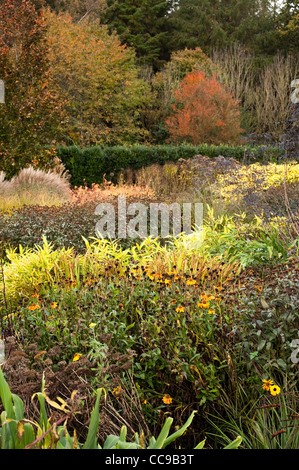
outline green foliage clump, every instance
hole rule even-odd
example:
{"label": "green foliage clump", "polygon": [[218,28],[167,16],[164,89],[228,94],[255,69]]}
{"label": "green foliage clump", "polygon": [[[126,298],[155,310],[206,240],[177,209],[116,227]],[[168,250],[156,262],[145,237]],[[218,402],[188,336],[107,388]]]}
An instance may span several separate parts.
{"label": "green foliage clump", "polygon": [[59,147],[57,155],[71,175],[71,181],[72,186],[80,186],[86,184],[90,186],[94,183],[101,184],[103,181],[103,176],[113,181],[117,181],[117,177],[120,172],[128,168],[135,170],[155,163],[164,164],[171,161],[175,162],[182,158],[187,159],[191,158],[198,154],[201,154],[212,158],[220,155],[240,161],[253,161],[276,160],[282,156],[282,152],[279,148],[273,147],[255,147],[219,145],[219,146],[203,144],[196,146],[186,145],[174,146],[170,145],[148,146],[144,145],[103,147],[99,146],[89,147],[81,149],[77,146],[63,147]]}

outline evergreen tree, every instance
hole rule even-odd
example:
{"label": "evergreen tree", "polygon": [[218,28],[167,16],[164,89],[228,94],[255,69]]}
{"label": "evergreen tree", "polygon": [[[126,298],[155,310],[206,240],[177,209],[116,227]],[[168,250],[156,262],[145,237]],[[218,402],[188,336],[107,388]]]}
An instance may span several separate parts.
{"label": "evergreen tree", "polygon": [[123,43],[135,48],[137,59],[140,65],[152,65],[155,69],[159,69],[164,62],[169,58],[169,50],[168,46],[169,38],[167,27],[167,15],[172,3],[168,0],[107,0],[108,7],[104,16],[104,21],[108,24],[110,31],[115,30]]}
{"label": "evergreen tree", "polygon": [[[201,47],[205,53],[210,53],[213,48],[224,47],[236,42],[240,42],[249,48],[254,52],[263,53],[267,53],[267,48],[272,49],[270,38],[268,40],[268,35],[274,31],[274,22],[271,4],[268,0],[180,0],[175,10],[170,14],[169,21],[171,32],[171,46],[176,49]],[[274,53],[271,49],[270,53]]]}
{"label": "evergreen tree", "polygon": [[299,52],[299,0],[287,0],[283,3],[279,16],[278,14],[279,28],[279,38],[280,46],[284,51]]}

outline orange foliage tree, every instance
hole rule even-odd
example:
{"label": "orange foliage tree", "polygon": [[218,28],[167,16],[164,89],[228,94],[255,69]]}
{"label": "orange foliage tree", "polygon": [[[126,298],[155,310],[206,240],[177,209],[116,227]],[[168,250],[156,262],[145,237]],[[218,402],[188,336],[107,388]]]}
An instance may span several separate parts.
{"label": "orange foliage tree", "polygon": [[143,139],[145,133],[141,127],[140,113],[148,99],[149,90],[147,84],[139,78],[137,69],[135,65],[135,55],[134,50],[121,44],[116,34],[109,34],[108,27],[97,22],[84,20],[74,23],[69,15],[61,13],[57,15],[49,10],[44,10],[47,27],[47,37],[50,54],[50,65],[52,77],[52,85],[65,99],[67,103],[66,110],[68,118],[68,122],[64,130],[67,143],[86,146],[97,144],[129,144]]}
{"label": "orange foliage tree", "polygon": [[166,126],[171,139],[174,143],[189,142],[196,145],[202,143],[212,144],[239,143],[243,130],[240,125],[240,119],[239,104],[233,97],[217,80],[215,76],[207,76],[203,71],[195,70],[185,76],[179,87],[174,93],[174,101],[172,104],[172,113],[166,120]]}
{"label": "orange foliage tree", "polygon": [[36,161],[46,163],[51,153],[44,146],[54,147],[63,125],[64,116],[63,111],[64,103],[61,97],[49,87],[50,77],[48,48],[46,40],[46,27],[44,19],[41,13],[36,11],[33,5],[28,0],[6,0],[0,4],[0,77],[5,83],[5,103],[0,105],[0,171],[4,170],[9,178],[25,166]]}

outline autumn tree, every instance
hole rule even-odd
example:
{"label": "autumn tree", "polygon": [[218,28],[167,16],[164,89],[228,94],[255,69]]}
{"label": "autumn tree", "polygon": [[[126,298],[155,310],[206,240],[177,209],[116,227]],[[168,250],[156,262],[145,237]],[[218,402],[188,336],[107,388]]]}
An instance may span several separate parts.
{"label": "autumn tree", "polygon": [[205,53],[198,47],[194,49],[186,49],[179,51],[173,52],[170,59],[160,71],[148,75],[147,79],[151,85],[153,98],[150,106],[144,110],[143,115],[144,126],[150,131],[155,143],[163,143],[167,135],[165,127],[165,120],[171,109],[171,103],[173,99],[173,94],[187,74],[195,70],[200,70],[211,75],[212,66],[212,62]]}
{"label": "autumn tree", "polygon": [[90,22],[84,21],[74,24],[69,14],[58,14],[48,11],[45,14],[48,27],[47,37],[50,51],[52,78],[54,85],[67,101],[67,113],[69,121],[65,129],[66,142],[80,145],[134,143],[145,136],[140,124],[140,111],[147,101],[148,89],[144,81],[138,78],[138,71],[135,65],[135,58],[134,51],[121,44],[116,34],[110,34],[107,27],[96,22]]}
{"label": "autumn tree", "polygon": [[243,131],[240,126],[240,115],[237,101],[233,97],[229,92],[224,89],[214,76],[207,76],[204,72],[195,70],[185,76],[179,87],[174,93],[174,98],[175,102],[172,105],[172,113],[166,120],[166,126],[170,135],[171,140],[176,143],[187,142],[197,145],[201,143],[216,144],[235,143],[240,141],[240,137]]}
{"label": "autumn tree", "polygon": [[63,121],[63,104],[61,98],[49,87],[50,77],[48,57],[48,48],[46,40],[46,26],[43,16],[35,10],[34,6],[26,0],[6,0],[0,6],[0,78],[5,82],[5,104],[0,104],[0,169],[5,171],[8,177],[13,175],[21,168],[41,158],[47,160],[48,153],[44,146],[54,146],[59,135],[60,125]]}

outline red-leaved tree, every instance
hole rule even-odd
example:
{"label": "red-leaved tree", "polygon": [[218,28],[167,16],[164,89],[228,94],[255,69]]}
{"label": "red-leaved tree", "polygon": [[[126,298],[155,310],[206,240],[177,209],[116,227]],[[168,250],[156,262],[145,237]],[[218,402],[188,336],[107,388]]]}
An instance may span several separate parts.
{"label": "red-leaved tree", "polygon": [[202,143],[219,145],[217,144],[235,143],[239,142],[243,131],[240,124],[240,114],[238,102],[233,97],[217,80],[215,76],[207,77],[204,72],[195,70],[185,76],[179,87],[174,93],[174,102],[172,105],[172,113],[166,121],[166,126],[172,141],[176,143],[188,142],[197,145]]}

